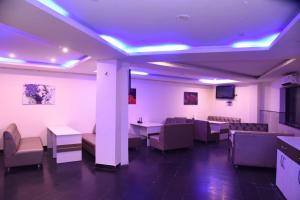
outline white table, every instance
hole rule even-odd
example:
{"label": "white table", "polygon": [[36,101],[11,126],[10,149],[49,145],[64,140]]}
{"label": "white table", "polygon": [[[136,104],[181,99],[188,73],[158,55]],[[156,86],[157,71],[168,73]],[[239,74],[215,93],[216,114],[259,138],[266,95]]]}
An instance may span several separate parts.
{"label": "white table", "polygon": [[59,163],[71,162],[76,161],[81,161],[82,159],[82,148],[81,137],[81,133],[67,126],[51,126],[47,128],[47,147],[53,149],[53,158],[56,158],[56,162]]}
{"label": "white table", "polygon": [[147,146],[149,146],[149,134],[154,133],[159,133],[163,124],[159,123],[156,123],[145,122],[141,123],[130,123],[133,133],[138,135],[145,136],[147,139]]}
{"label": "white table", "polygon": [[[220,133],[221,131],[221,129],[225,129],[229,128],[228,125],[228,123],[227,122],[213,121],[208,121],[210,125],[211,131],[213,133],[215,132]],[[223,140],[228,138],[228,135],[226,134],[220,134],[220,139]]]}

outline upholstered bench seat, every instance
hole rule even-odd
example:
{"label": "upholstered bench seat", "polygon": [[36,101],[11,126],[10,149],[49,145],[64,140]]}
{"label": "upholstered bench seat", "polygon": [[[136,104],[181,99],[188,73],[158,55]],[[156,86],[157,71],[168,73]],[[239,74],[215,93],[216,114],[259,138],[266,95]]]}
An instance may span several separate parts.
{"label": "upholstered bench seat", "polygon": [[4,164],[8,169],[11,167],[31,165],[39,165],[42,163],[43,153],[43,146],[40,138],[38,137],[21,138],[21,136],[17,127],[16,124],[10,124],[6,130],[4,132]]}
{"label": "upholstered bench seat", "polygon": [[23,153],[36,152],[43,152],[43,147],[42,147],[40,138],[32,137],[28,138],[24,138],[20,141],[20,145],[16,153],[17,154]]}

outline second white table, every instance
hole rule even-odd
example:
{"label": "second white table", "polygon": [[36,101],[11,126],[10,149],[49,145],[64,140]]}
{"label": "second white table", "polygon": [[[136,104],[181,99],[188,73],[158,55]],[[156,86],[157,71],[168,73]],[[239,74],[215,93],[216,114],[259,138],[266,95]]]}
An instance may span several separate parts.
{"label": "second white table", "polygon": [[141,123],[131,123],[131,127],[134,134],[145,136],[147,139],[147,146],[149,146],[149,134],[154,133],[159,133],[163,124],[159,123],[154,123],[145,122]]}

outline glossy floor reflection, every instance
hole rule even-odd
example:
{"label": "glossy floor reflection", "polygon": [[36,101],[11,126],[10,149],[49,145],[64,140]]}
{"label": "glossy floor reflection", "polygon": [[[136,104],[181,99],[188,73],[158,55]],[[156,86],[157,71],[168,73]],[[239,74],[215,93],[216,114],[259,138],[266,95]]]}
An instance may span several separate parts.
{"label": "glossy floor reflection", "polygon": [[218,144],[204,144],[198,143],[191,149],[168,152],[164,154],[158,151],[144,147],[134,151],[130,151],[130,166],[122,168],[115,172],[107,172],[97,171],[94,169],[93,158],[87,153],[83,153],[84,161],[57,165],[48,152],[45,152],[43,168],[29,167],[14,169],[8,175],[4,176],[3,167],[3,154],[0,152],[0,199],[10,200],[17,199],[43,200],[90,199],[127,199],[131,200],[158,199],[174,200],[181,199],[222,200],[233,200],[237,199],[246,200],[279,200],[284,199],[278,190],[275,185],[275,170],[256,168],[234,168],[228,159],[226,142],[221,142]]}

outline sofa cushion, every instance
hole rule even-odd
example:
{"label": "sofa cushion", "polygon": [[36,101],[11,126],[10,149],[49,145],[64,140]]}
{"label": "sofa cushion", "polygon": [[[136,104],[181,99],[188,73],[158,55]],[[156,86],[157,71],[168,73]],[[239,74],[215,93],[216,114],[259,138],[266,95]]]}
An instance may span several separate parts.
{"label": "sofa cushion", "polygon": [[43,146],[41,141],[39,137],[31,137],[29,138],[22,138],[20,142],[19,149],[18,147],[17,154],[19,154],[33,152],[38,151],[36,152],[43,151]]}
{"label": "sofa cushion", "polygon": [[14,124],[10,124],[4,132],[4,153],[6,157],[12,156],[17,150],[20,144],[21,137],[16,125],[16,124],[12,123]]}
{"label": "sofa cushion", "polygon": [[167,118],[165,122],[165,124],[180,124],[191,123],[191,120],[186,119],[188,118],[182,117],[176,117],[172,118]]}

